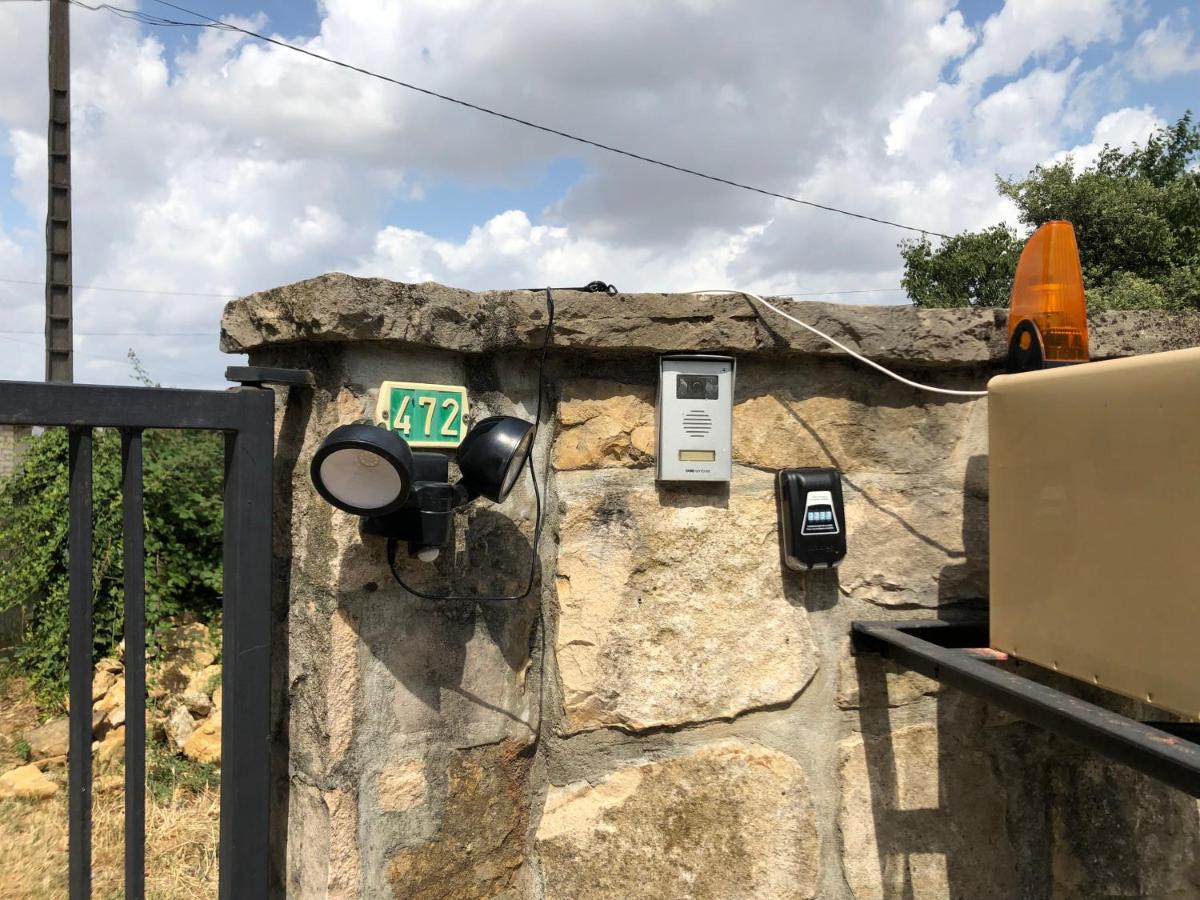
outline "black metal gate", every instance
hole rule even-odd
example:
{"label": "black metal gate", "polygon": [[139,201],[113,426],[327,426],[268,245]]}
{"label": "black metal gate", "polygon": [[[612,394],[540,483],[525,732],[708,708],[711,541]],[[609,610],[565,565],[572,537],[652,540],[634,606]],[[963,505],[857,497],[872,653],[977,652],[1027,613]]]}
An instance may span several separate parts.
{"label": "black metal gate", "polygon": [[69,880],[71,900],[91,897],[92,681],[92,429],[100,426],[121,431],[124,550],[124,628],[126,643],[125,842],[125,897],[144,897],[145,805],[145,718],[133,713],[145,706],[145,637],[142,433],[146,429],[193,429],[222,431],[225,435],[224,542],[222,761],[219,859],[220,898],[267,897],[269,870],[270,617],[273,425],[273,395],[268,389],[244,388],[220,391],[0,382],[0,424],[63,426],[69,429],[69,601],[70,605]]}

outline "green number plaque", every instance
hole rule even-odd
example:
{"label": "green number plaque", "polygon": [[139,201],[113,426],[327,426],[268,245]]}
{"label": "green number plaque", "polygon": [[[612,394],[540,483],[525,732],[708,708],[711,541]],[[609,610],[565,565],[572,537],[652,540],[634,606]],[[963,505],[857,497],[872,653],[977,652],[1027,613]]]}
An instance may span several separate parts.
{"label": "green number plaque", "polygon": [[387,381],[381,385],[376,413],[376,422],[402,436],[412,447],[452,449],[457,448],[465,436],[468,407],[467,391],[463,386]]}

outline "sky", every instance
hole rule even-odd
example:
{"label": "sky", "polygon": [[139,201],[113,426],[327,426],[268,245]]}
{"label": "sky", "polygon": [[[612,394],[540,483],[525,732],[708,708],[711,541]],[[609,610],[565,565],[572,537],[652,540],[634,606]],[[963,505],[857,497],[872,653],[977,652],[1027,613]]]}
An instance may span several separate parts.
{"label": "sky", "polygon": [[[222,387],[225,366],[243,361],[217,349],[221,308],[234,297],[333,271],[480,289],[609,281],[628,292],[736,288],[846,302],[905,303],[898,241],[913,234],[666,171],[477,113],[223,30],[150,27],[103,12],[72,7],[75,372],[79,382],[130,384],[132,348],[155,380],[177,387]],[[809,200],[948,234],[1017,219],[1013,207],[994,192],[995,175],[1017,176],[1069,154],[1083,167],[1105,143],[1130,147],[1200,99],[1200,4],[1195,0],[873,0],[839,4],[816,0],[575,0],[559,3],[503,0],[183,0],[181,5],[411,83],[660,159]],[[46,2],[0,1],[0,379],[43,378]],[[154,0],[116,4],[175,17]]]}

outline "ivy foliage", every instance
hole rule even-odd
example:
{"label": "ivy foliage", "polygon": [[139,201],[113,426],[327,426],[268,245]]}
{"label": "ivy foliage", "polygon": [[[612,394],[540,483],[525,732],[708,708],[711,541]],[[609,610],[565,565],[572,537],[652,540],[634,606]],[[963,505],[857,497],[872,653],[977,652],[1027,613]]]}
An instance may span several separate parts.
{"label": "ivy foliage", "polygon": [[[60,704],[68,681],[68,435],[64,429],[53,429],[32,440],[20,468],[0,486],[0,563],[5,569],[0,584],[0,608],[25,607],[26,633],[17,661],[44,702]],[[223,473],[223,442],[221,434],[190,431],[149,431],[143,436],[147,629],[150,641],[163,620],[189,611],[209,622],[219,613],[222,589]],[[111,428],[93,430],[93,588],[94,656],[112,655],[123,636],[123,561],[120,433]]]}
{"label": "ivy foliage", "polygon": [[900,246],[905,265],[903,284],[916,306],[1007,306],[1018,257],[1028,233],[1052,219],[1072,222],[1078,242],[1089,308],[1200,310],[1200,129],[1187,114],[1126,152],[1106,145],[1093,163],[1078,171],[1072,159],[1036,167],[1021,179],[996,178],[998,194],[1012,201],[1027,232],[1023,235],[1002,225],[953,236],[935,248],[927,239],[904,241]]}

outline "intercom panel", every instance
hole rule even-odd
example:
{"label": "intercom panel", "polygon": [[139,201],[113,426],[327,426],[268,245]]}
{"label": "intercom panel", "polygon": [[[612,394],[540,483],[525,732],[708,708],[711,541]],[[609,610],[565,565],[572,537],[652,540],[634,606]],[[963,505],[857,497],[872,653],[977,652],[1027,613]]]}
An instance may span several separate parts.
{"label": "intercom panel", "polygon": [[694,354],[681,354],[661,357],[657,410],[658,426],[657,478],[662,481],[693,481],[726,482],[730,480],[732,463],[732,408],[736,360],[729,356]]}

